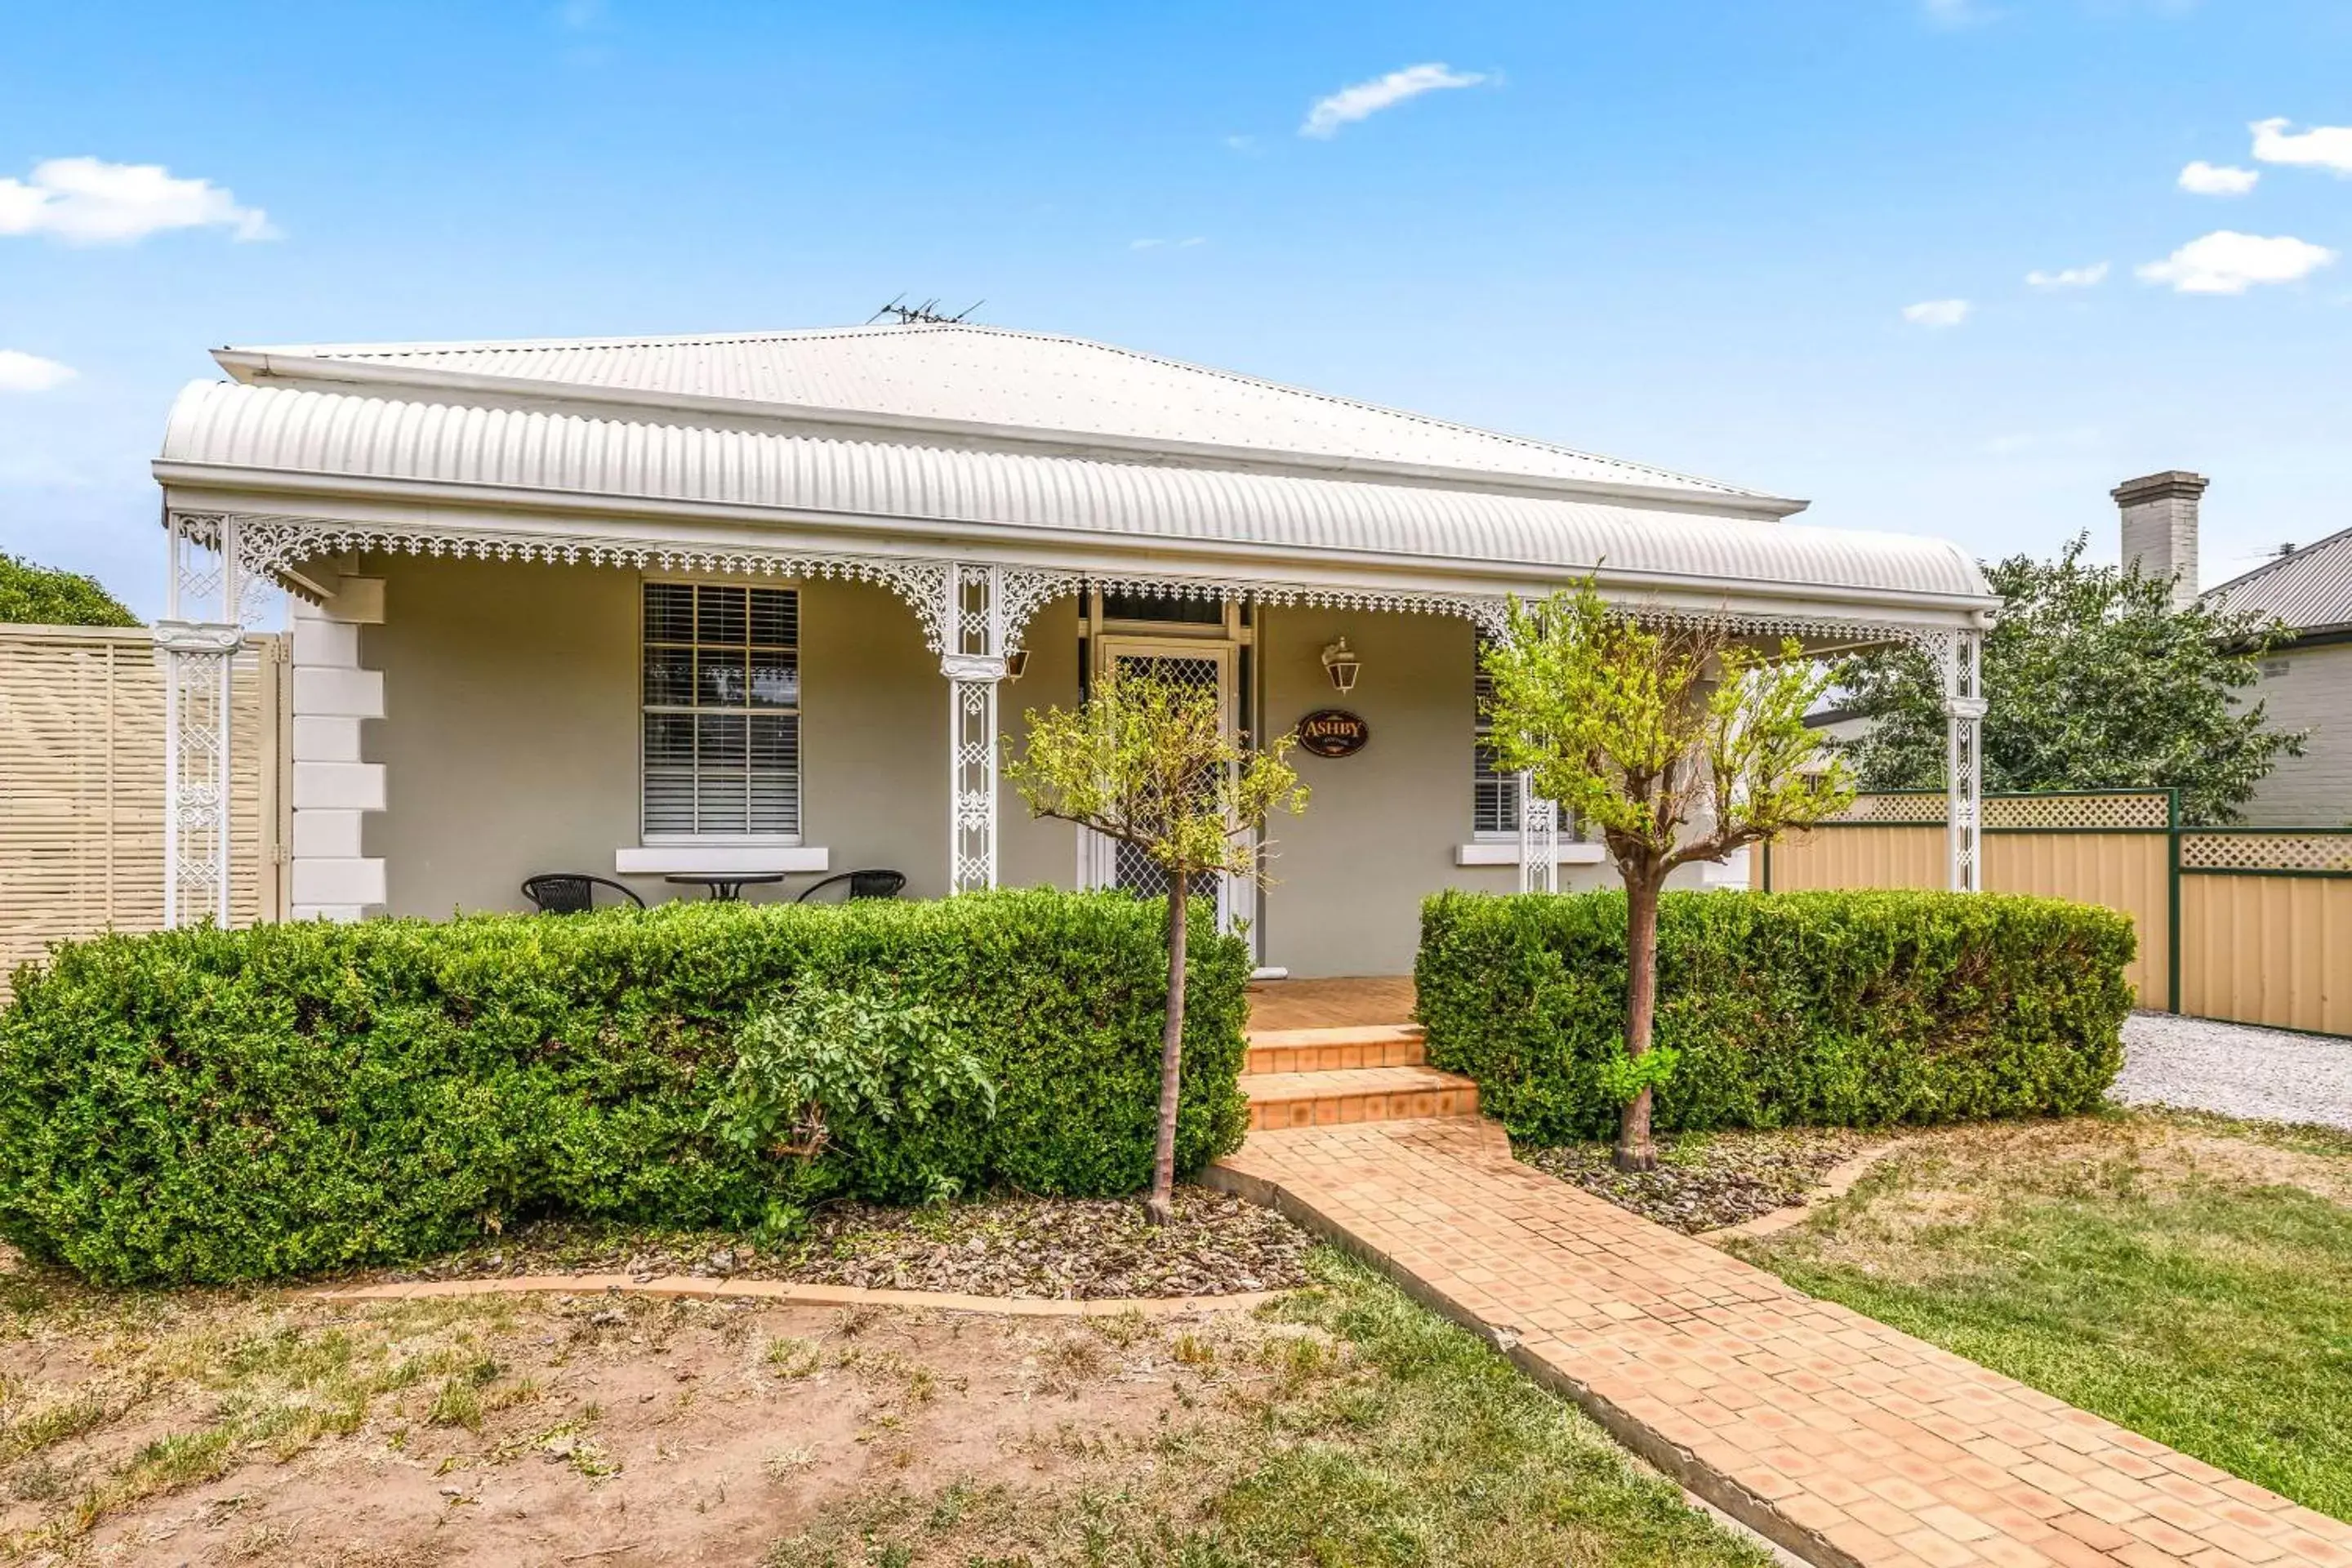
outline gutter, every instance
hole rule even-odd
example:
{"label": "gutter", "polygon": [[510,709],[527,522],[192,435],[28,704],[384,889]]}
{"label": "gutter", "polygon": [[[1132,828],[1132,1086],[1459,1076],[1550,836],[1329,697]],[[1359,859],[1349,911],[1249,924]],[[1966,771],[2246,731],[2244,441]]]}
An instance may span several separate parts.
{"label": "gutter", "polygon": [[[356,503],[373,513],[319,518],[361,529],[473,536],[499,534],[475,518],[436,517],[452,509],[499,511],[507,534],[595,542],[594,532],[528,527],[525,517],[737,523],[745,530],[737,543],[750,549],[786,547],[772,531],[780,521],[807,523],[830,538],[814,548],[890,556],[930,552],[908,546],[965,548],[977,542],[1071,571],[1128,570],[1208,579],[1233,574],[1224,563],[1247,563],[1272,582],[1324,587],[1398,588],[1441,594],[1541,593],[1588,572],[1607,588],[1678,595],[1677,607],[1730,610],[1730,595],[1762,601],[1754,613],[1783,613],[1801,620],[1811,605],[1827,616],[1874,614],[1897,621],[1987,626],[1999,597],[1759,579],[1729,583],[1713,576],[1546,562],[1444,558],[1165,538],[805,508],[774,509],[727,502],[552,492],[518,487],[388,479],[157,459],[151,466],[172,510],[268,512],[306,500]],[[707,535],[642,542],[658,548],[709,547]],[[1383,583],[1318,569],[1327,563],[1379,573]]]}

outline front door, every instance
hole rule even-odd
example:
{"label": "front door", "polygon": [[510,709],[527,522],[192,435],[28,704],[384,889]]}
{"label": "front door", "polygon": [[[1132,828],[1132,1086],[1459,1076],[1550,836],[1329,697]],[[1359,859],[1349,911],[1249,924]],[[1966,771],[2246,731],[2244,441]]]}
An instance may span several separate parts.
{"label": "front door", "polygon": [[[1146,673],[1185,686],[1215,692],[1223,732],[1231,739],[1236,725],[1236,647],[1230,642],[1193,638],[1105,635],[1098,639],[1096,668]],[[1089,833],[1087,837],[1087,881],[1089,886],[1124,889],[1146,897],[1164,897],[1169,888],[1168,874],[1138,847]],[[1251,887],[1246,879],[1220,878],[1215,890],[1220,930],[1231,930],[1251,914]]]}

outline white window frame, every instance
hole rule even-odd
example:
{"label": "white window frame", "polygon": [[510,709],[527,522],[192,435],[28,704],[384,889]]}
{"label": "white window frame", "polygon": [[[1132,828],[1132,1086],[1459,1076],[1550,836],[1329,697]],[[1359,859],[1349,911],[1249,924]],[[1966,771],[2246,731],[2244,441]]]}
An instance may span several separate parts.
{"label": "white window frame", "polygon": [[1510,844],[1515,850],[1519,839],[1518,816],[1525,804],[1521,796],[1521,781],[1516,773],[1495,774],[1510,791],[1509,826],[1501,828],[1486,828],[1477,826],[1478,809],[1477,790],[1482,778],[1477,763],[1478,748],[1488,741],[1493,730],[1485,713],[1485,679],[1481,664],[1484,645],[1474,645],[1474,664],[1472,675],[1473,719],[1471,842],[1475,844]]}
{"label": "white window frame", "polygon": [[[803,719],[805,709],[805,667],[803,658],[801,627],[807,597],[800,582],[720,576],[642,575],[636,598],[635,721],[639,794],[637,818],[638,843],[645,847],[795,847],[803,845],[807,818],[807,733]],[[743,710],[748,713],[792,717],[795,721],[794,815],[800,829],[791,833],[648,831],[646,827],[647,768],[645,718],[656,709],[646,701],[645,685],[647,646],[646,604],[647,589],[659,585],[764,589],[793,594],[794,640],[792,646],[798,697],[790,709]],[[662,709],[658,710],[694,712],[698,709]]]}

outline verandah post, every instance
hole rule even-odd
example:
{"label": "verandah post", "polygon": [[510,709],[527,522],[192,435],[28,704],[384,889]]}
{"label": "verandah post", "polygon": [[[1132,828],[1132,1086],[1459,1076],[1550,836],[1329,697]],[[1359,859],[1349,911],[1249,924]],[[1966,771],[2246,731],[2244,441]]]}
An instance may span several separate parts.
{"label": "verandah post", "polygon": [[945,573],[941,624],[941,669],[949,683],[950,803],[948,889],[950,893],[984,890],[997,884],[998,745],[998,685],[1006,677],[1003,569],[982,563],[952,563]]}
{"label": "verandah post", "polygon": [[1954,631],[1944,651],[1944,706],[1947,718],[1947,810],[1949,886],[1953,891],[1981,891],[1981,723],[1989,706],[1981,688],[1981,633],[1972,628]]}

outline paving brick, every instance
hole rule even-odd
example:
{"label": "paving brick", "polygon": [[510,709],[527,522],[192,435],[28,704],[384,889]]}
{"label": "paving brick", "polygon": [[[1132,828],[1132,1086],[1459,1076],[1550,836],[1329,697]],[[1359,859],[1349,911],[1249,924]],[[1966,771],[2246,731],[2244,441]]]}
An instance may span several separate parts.
{"label": "paving brick", "polygon": [[[1819,1302],[1706,1244],[1657,1226],[1513,1161],[1500,1128],[1472,1114],[1253,1131],[1245,1147],[1210,1171],[1210,1182],[1286,1208],[1485,1331],[1508,1330],[1521,1363],[1602,1417],[1640,1447],[1690,1455],[1686,1484],[1711,1500],[1745,1500],[1745,1513],[1787,1547],[1826,1540],[1833,1558],[1875,1568],[2143,1568],[2305,1563],[2352,1568],[2352,1529],[1832,1303]],[[1381,1109],[1414,1108],[1414,1097],[1390,1094]]]}

